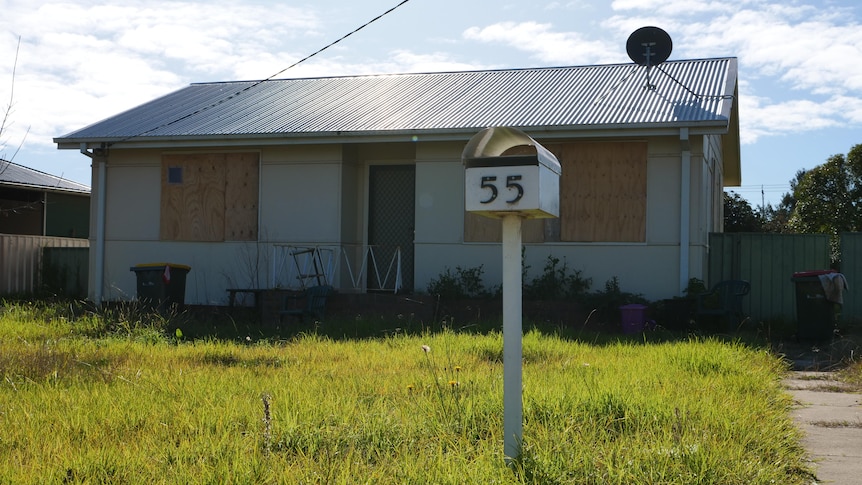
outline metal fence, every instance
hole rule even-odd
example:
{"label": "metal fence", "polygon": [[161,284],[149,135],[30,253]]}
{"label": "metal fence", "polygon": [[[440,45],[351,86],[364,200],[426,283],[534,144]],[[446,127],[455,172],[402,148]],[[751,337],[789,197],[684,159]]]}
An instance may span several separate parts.
{"label": "metal fence", "polygon": [[847,280],[848,288],[843,297],[844,303],[842,309],[842,321],[855,322],[862,322],[862,233],[842,233],[841,238],[841,271]]}
{"label": "metal fence", "polygon": [[795,288],[791,278],[793,273],[800,271],[830,269],[829,235],[813,234],[733,233],[711,233],[709,239],[710,249],[708,286],[723,280],[734,279],[748,280],[751,284],[751,292],[744,300],[744,312],[757,320],[774,318],[795,319]]}
{"label": "metal fence", "polygon": [[0,234],[0,295],[19,294],[31,294],[40,288],[44,248],[89,248],[89,241],[85,239],[57,237]]}
{"label": "metal fence", "polygon": [[403,272],[400,248],[375,245],[328,245],[310,246],[274,245],[272,288],[304,288],[317,285],[332,285],[342,290],[351,290],[360,292],[379,290],[397,293],[403,288]]}

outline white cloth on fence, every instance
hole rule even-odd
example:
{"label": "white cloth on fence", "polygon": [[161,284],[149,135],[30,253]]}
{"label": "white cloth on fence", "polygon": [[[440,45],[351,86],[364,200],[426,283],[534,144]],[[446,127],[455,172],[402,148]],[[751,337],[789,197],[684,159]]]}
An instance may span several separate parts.
{"label": "white cloth on fence", "polygon": [[846,279],[842,273],[828,273],[819,275],[819,278],[827,300],[843,305],[843,291],[848,288]]}

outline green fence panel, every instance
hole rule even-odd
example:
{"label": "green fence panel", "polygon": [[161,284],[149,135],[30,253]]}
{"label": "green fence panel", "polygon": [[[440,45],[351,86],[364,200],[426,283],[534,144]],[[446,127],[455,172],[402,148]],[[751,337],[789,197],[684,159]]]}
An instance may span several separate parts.
{"label": "green fence panel", "polygon": [[42,289],[63,296],[78,298],[87,298],[89,247],[44,247],[43,252],[41,271],[41,277]]}
{"label": "green fence panel", "polygon": [[862,322],[862,233],[842,233],[841,238],[841,271],[847,280],[848,288],[843,296],[844,304],[842,308],[841,321],[846,322],[858,323]]}
{"label": "green fence panel", "polygon": [[829,268],[829,239],[827,235],[810,234],[737,233],[710,233],[709,273],[708,282],[710,286],[722,280],[733,279],[748,280],[751,284],[751,292],[744,302],[744,311],[754,319],[759,320],[778,318],[795,320],[795,289],[790,277],[794,272]]}

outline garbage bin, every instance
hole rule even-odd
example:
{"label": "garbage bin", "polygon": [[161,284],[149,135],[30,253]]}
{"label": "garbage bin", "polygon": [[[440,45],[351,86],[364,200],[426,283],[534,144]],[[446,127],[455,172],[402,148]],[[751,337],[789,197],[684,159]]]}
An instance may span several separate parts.
{"label": "garbage bin", "polygon": [[645,326],[647,305],[639,304],[630,304],[619,307],[621,313],[622,331],[626,334],[634,334],[643,332]]}
{"label": "garbage bin", "polygon": [[186,275],[191,270],[190,266],[171,263],[145,263],[131,267],[130,270],[135,272],[137,280],[137,297],[139,301],[162,314],[173,305],[183,306],[185,297]]}
{"label": "garbage bin", "polygon": [[797,337],[801,340],[823,341],[830,340],[833,335],[835,327],[835,303],[827,298],[820,276],[828,274],[837,273],[833,270],[818,270],[814,271],[805,271],[793,273],[791,280],[795,285],[797,328]]}

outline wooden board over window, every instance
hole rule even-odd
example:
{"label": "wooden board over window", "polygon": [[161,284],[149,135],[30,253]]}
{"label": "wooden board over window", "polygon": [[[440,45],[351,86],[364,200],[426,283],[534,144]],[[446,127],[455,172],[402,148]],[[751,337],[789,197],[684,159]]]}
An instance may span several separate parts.
{"label": "wooden board over window", "polygon": [[578,142],[546,146],[558,157],[562,168],[560,196],[560,237],[561,241],[584,242],[644,242],[646,238],[647,142]]}
{"label": "wooden board over window", "polygon": [[162,159],[162,177],[160,237],[164,240],[193,241],[255,240],[257,236],[258,202],[258,155],[254,153],[217,153],[213,154],[198,154],[164,155]]}

